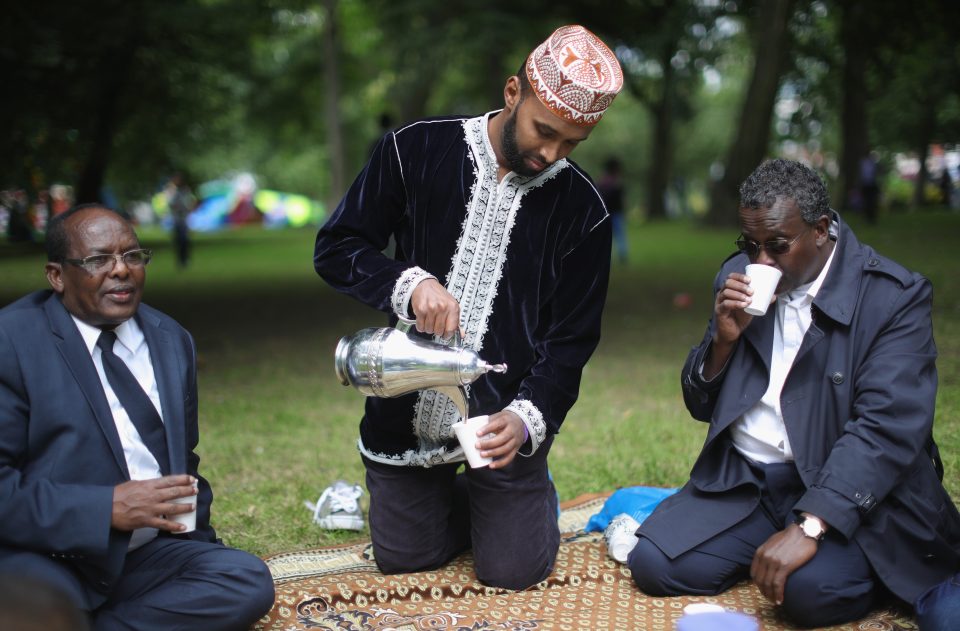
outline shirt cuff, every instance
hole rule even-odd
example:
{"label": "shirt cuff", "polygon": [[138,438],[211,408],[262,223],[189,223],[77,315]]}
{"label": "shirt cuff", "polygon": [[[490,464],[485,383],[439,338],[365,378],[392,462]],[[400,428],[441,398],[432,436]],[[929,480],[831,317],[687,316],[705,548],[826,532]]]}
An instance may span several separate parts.
{"label": "shirt cuff", "polygon": [[530,442],[530,448],[529,453],[517,452],[522,456],[528,457],[533,455],[546,438],[547,427],[542,414],[538,408],[530,401],[518,399],[510,403],[505,409],[515,413],[520,417],[524,424],[525,431]]}
{"label": "shirt cuff", "polygon": [[391,303],[394,313],[405,318],[408,318],[415,314],[409,314],[409,305],[413,292],[418,284],[424,280],[431,278],[436,280],[435,276],[419,267],[414,266],[406,270],[401,274],[394,287],[391,297]]}

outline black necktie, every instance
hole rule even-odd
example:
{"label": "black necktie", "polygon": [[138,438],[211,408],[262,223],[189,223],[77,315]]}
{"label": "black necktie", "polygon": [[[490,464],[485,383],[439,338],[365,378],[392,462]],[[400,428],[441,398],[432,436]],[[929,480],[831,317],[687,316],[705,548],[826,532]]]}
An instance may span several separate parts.
{"label": "black necktie", "polygon": [[143,441],[159,464],[162,474],[167,475],[169,471],[169,459],[164,428],[161,418],[152,402],[124,362],[112,352],[117,337],[113,331],[103,331],[96,344],[102,351],[101,358],[105,374],[110,385],[130,419],[135,426]]}

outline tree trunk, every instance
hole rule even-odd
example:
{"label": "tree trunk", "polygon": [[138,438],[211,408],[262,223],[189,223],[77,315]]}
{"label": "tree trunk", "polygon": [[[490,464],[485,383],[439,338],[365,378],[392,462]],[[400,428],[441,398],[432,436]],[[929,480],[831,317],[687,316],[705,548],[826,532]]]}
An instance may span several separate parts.
{"label": "tree trunk", "polygon": [[926,122],[928,120],[926,111],[924,113],[925,120],[921,127],[923,133],[921,133],[917,143],[916,150],[919,161],[919,169],[916,176],[913,197],[911,205],[912,209],[920,208],[926,205],[925,194],[925,187],[929,179],[929,174],[927,168],[927,159],[929,154],[930,134],[926,133],[932,126]]}
{"label": "tree trunk", "polygon": [[711,188],[710,208],[706,220],[708,224],[729,226],[737,224],[740,184],[758,165],[767,154],[771,120],[781,74],[788,49],[789,35],[787,29],[793,6],[793,0],[768,0],[759,4],[753,27],[755,35],[754,68],[741,111],[737,132],[727,157],[723,175]]}
{"label": "tree trunk", "polygon": [[101,80],[98,85],[96,114],[90,146],[76,185],[75,199],[77,203],[101,203],[107,167],[109,166],[113,140],[122,118],[119,107],[129,82],[131,69],[137,46],[134,41],[129,41],[118,49],[113,50],[104,56],[101,66],[112,70],[100,73]]}
{"label": "tree trunk", "polygon": [[325,113],[327,128],[328,162],[330,169],[330,186],[328,192],[328,208],[332,209],[337,205],[346,188],[344,147],[342,125],[339,106],[341,90],[340,86],[339,49],[339,32],[336,12],[338,0],[324,0],[323,5],[325,13],[326,25],[323,36],[325,95]]}
{"label": "tree trunk", "polygon": [[651,107],[654,128],[651,149],[651,162],[648,174],[646,216],[650,219],[666,219],[666,204],[665,200],[671,171],[673,153],[672,149],[673,99],[675,87],[675,71],[669,60],[672,56],[669,52],[660,59],[663,69],[660,97]]}
{"label": "tree trunk", "polygon": [[834,203],[839,207],[848,206],[857,195],[860,183],[860,162],[870,151],[867,115],[866,73],[868,44],[861,36],[864,13],[869,9],[868,5],[855,1],[842,3],[841,37],[845,60],[843,69],[842,142],[839,184],[834,194]]}

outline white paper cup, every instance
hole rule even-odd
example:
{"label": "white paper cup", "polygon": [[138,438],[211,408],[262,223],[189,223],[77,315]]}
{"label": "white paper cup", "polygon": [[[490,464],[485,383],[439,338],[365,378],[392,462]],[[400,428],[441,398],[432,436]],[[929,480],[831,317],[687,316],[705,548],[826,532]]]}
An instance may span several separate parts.
{"label": "white paper cup", "polygon": [[466,457],[467,461],[472,468],[478,468],[487,466],[494,460],[489,457],[482,457],[476,446],[477,442],[481,439],[477,435],[477,431],[488,423],[488,415],[481,415],[453,424],[452,427],[458,439]]}
{"label": "white paper cup", "polygon": [[[177,522],[186,526],[186,530],[176,531],[180,533],[186,533],[196,530],[196,519],[197,513],[195,509],[187,513],[172,515],[166,517],[171,521]],[[170,501],[171,503],[182,504],[196,504],[198,495],[192,495],[190,496],[178,498]]]}
{"label": "white paper cup", "polygon": [[751,304],[744,309],[746,313],[755,316],[761,316],[765,314],[771,302],[777,285],[782,275],[781,271],[771,266],[760,264],[751,264],[746,266],[746,274],[750,279],[750,286],[753,292]]}
{"label": "white paper cup", "polygon": [[721,613],[725,611],[724,607],[717,604],[701,602],[696,603],[692,603],[684,607],[683,610],[684,614],[688,615],[706,613]]}

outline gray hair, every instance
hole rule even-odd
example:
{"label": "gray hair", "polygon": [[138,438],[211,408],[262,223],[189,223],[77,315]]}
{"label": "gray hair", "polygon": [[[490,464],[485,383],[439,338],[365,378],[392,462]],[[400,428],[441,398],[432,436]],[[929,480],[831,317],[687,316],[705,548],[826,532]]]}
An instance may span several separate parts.
{"label": "gray hair", "polygon": [[800,210],[803,221],[811,225],[816,223],[819,218],[830,213],[829,199],[824,182],[818,174],[810,168],[798,162],[782,159],[772,159],[764,162],[748,176],[739,189],[741,208],[766,209],[771,207],[780,199],[791,199],[795,201]]}

